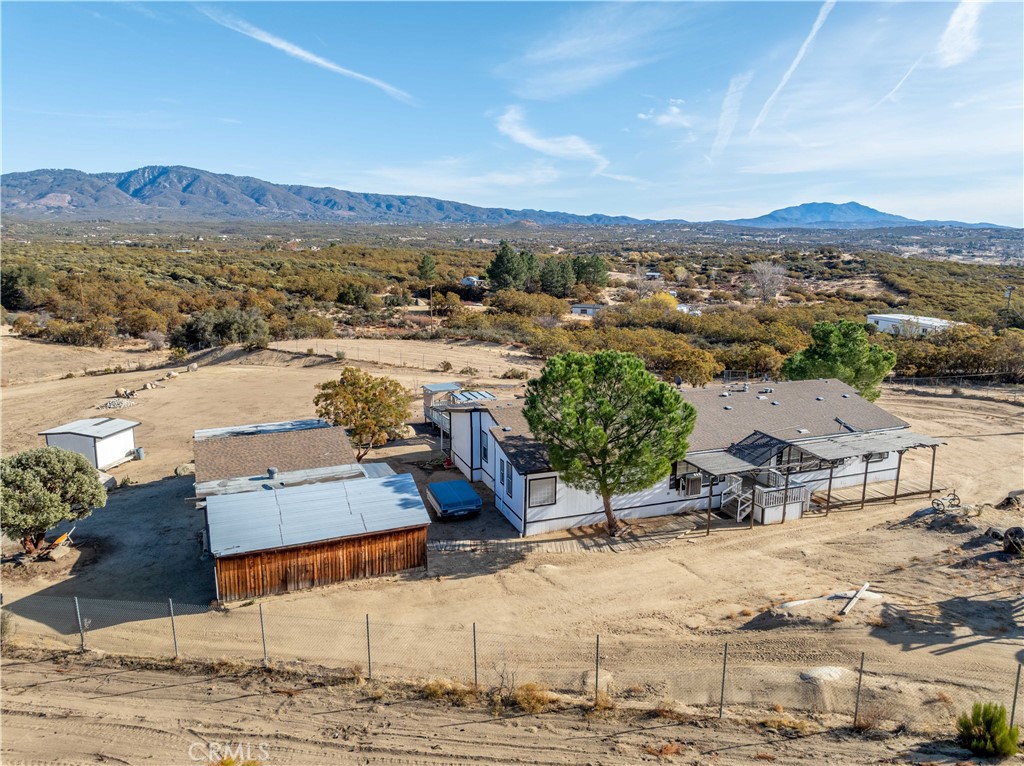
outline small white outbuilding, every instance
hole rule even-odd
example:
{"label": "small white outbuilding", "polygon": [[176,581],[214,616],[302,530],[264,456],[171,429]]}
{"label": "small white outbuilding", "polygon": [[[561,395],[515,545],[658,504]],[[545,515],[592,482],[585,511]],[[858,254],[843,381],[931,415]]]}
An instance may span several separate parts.
{"label": "small white outbuilding", "polygon": [[110,417],[82,419],[40,432],[45,437],[47,446],[55,446],[84,455],[95,468],[103,470],[133,459],[137,455],[133,429],[140,424],[134,421]]}

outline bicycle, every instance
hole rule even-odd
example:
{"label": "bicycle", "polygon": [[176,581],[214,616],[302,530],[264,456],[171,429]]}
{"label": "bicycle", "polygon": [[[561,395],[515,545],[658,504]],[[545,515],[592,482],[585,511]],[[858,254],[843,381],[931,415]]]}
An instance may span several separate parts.
{"label": "bicycle", "polygon": [[961,505],[961,499],[956,493],[956,489],[951,489],[948,495],[941,498],[933,499],[931,503],[932,508],[937,512],[942,512],[948,508],[959,508]]}

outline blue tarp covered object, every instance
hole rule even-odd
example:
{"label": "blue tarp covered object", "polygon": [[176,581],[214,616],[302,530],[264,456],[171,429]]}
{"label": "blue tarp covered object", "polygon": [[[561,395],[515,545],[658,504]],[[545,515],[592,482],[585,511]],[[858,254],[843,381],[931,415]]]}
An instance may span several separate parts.
{"label": "blue tarp covered object", "polygon": [[467,481],[461,480],[456,480],[429,484],[427,488],[433,505],[440,515],[453,514],[459,514],[474,511],[479,511],[482,507],[482,501],[479,495],[475,492]]}

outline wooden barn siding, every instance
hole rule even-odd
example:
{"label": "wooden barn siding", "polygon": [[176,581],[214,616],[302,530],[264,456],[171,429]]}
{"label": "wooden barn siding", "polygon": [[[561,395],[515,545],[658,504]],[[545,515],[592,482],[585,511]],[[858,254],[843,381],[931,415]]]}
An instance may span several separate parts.
{"label": "wooden barn siding", "polygon": [[386,574],[426,565],[426,526],[374,534],[290,548],[276,549],[217,559],[216,568],[220,600],[227,601],[250,598],[299,590],[360,578]]}

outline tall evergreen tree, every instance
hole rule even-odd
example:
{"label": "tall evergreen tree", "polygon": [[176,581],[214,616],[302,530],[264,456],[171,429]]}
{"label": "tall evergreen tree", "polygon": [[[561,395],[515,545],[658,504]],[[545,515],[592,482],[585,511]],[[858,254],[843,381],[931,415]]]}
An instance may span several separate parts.
{"label": "tall evergreen tree", "polygon": [[696,409],[684,400],[674,386],[660,381],[647,371],[642,360],[632,354],[614,351],[601,351],[591,355],[572,352],[550,358],[539,377],[529,382],[524,414],[534,436],[547,446],[550,463],[567,485],[601,496],[610,534],[615,535],[617,523],[612,506],[612,496],[645,490],[669,475],[673,462],[683,459],[696,418]]}
{"label": "tall evergreen tree", "polygon": [[420,260],[418,267],[418,275],[421,280],[428,282],[432,282],[438,278],[438,274],[435,259],[429,253],[425,253]]}
{"label": "tall evergreen tree", "polygon": [[787,358],[782,367],[782,376],[793,381],[818,378],[837,378],[853,387],[868,401],[874,401],[880,394],[877,386],[896,363],[896,354],[868,341],[864,326],[843,319],[836,323],[818,322],[811,328],[812,341],[811,345]]}
{"label": "tall evergreen tree", "polygon": [[523,289],[528,273],[526,264],[521,253],[516,251],[506,240],[501,240],[494,258],[486,270],[491,289],[495,290],[508,289]]}

